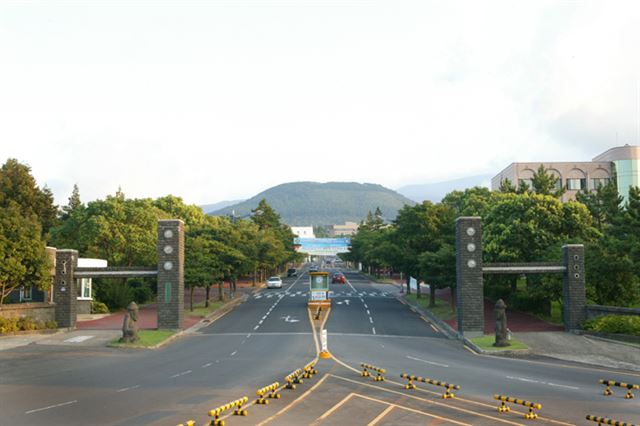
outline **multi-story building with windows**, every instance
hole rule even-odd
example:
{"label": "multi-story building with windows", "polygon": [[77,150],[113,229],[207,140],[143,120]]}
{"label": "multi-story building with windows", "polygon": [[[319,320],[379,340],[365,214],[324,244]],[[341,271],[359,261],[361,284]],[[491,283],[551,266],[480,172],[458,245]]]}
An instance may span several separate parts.
{"label": "multi-story building with windows", "polygon": [[567,191],[562,195],[561,201],[574,200],[577,192],[583,190],[595,190],[599,185],[603,185],[611,180],[615,181],[620,194],[626,201],[630,186],[640,186],[640,146],[625,145],[620,147],[614,147],[599,155],[589,162],[539,162],[513,163],[491,179],[492,190],[497,190],[504,179],[509,179],[516,186],[526,185],[531,188],[531,181],[536,170],[542,165],[546,171],[557,178],[557,188],[566,187]]}

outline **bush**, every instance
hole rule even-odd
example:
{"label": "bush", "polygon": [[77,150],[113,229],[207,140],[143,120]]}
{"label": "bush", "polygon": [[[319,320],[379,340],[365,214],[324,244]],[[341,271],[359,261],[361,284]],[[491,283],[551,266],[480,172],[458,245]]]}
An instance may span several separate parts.
{"label": "bush", "polygon": [[640,336],[640,316],[622,315],[608,315],[604,316],[600,316],[587,320],[583,325],[584,329],[601,333],[622,334]]}
{"label": "bush", "polygon": [[94,299],[91,303],[91,313],[94,314],[104,314],[109,313],[109,310],[106,304],[103,303],[95,300]]}
{"label": "bush", "polygon": [[139,285],[132,285],[133,300],[139,305],[145,304],[146,303],[154,298],[154,294],[150,287],[143,283]]}
{"label": "bush", "polygon": [[55,321],[51,320],[44,322],[28,316],[17,318],[16,317],[8,318],[0,317],[0,334],[10,333],[19,331],[40,330],[47,328],[52,329],[57,328],[57,324]]}
{"label": "bush", "polygon": [[117,311],[126,308],[130,302],[134,300],[133,290],[121,279],[102,279],[96,286],[96,294],[97,298],[106,305],[110,311]]}

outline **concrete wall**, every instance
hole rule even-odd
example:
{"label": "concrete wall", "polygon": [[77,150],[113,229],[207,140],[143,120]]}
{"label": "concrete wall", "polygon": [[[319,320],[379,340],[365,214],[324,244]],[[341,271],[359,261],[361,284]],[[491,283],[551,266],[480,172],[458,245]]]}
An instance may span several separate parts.
{"label": "concrete wall", "polygon": [[598,316],[607,315],[633,315],[640,316],[640,308],[628,308],[608,306],[596,305],[587,305],[587,318],[593,318]]}
{"label": "concrete wall", "polygon": [[54,309],[54,305],[46,303],[24,303],[20,304],[12,304],[0,306],[0,317],[8,318],[29,316],[38,320],[46,321],[55,319]]}

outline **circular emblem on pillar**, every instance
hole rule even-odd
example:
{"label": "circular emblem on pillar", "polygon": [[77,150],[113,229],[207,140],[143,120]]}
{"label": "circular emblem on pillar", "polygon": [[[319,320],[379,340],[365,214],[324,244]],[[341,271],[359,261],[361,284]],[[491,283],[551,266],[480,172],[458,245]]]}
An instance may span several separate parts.
{"label": "circular emblem on pillar", "polygon": [[173,247],[169,245],[165,245],[163,249],[164,253],[167,254],[167,255],[172,253],[173,251]]}
{"label": "circular emblem on pillar", "polygon": [[469,243],[468,242],[467,247],[468,252],[474,252],[476,249],[476,247],[474,243]]}
{"label": "circular emblem on pillar", "polygon": [[580,277],[581,276],[577,273],[575,273],[574,276],[575,279],[579,279]]}
{"label": "circular emblem on pillar", "polygon": [[173,237],[173,233],[172,230],[168,229],[164,231],[164,234],[163,234],[166,239],[169,239]]}
{"label": "circular emblem on pillar", "polygon": [[166,262],[165,262],[163,266],[166,271],[172,270],[173,266],[172,262],[168,261]]}
{"label": "circular emblem on pillar", "polygon": [[471,259],[469,261],[468,259],[467,266],[470,268],[474,268],[476,267],[476,263],[475,260]]}
{"label": "circular emblem on pillar", "polygon": [[466,231],[467,235],[470,236],[474,236],[476,232],[475,228],[471,227],[468,227]]}
{"label": "circular emblem on pillar", "polygon": [[577,261],[579,260],[579,255],[574,255],[574,260]]}

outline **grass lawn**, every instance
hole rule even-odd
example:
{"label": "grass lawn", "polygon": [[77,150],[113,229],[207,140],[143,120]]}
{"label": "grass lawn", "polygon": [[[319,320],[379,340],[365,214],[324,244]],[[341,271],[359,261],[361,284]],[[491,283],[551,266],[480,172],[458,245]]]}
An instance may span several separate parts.
{"label": "grass lawn", "polygon": [[434,315],[438,318],[442,320],[448,320],[452,319],[456,317],[456,313],[452,308],[449,302],[441,299],[436,298],[436,307],[429,307],[429,293],[426,294],[421,294],[421,298],[417,299],[415,294],[406,295],[405,298],[416,304],[422,308],[430,311]]}
{"label": "grass lawn", "polygon": [[157,345],[171,336],[176,333],[174,330],[139,330],[138,335],[141,339],[135,343],[121,343],[118,338],[110,343],[111,346],[122,347],[151,347]]}
{"label": "grass lawn", "polygon": [[219,308],[227,302],[225,301],[209,301],[209,307],[205,308],[204,303],[198,304],[194,304],[194,310],[185,309],[185,314],[189,316],[195,316],[204,318]]}
{"label": "grass lawn", "polygon": [[512,350],[529,349],[526,345],[512,338],[510,341],[511,345],[506,347],[496,347],[492,345],[495,341],[495,335],[486,335],[470,339],[469,340],[479,347],[484,350]]}

